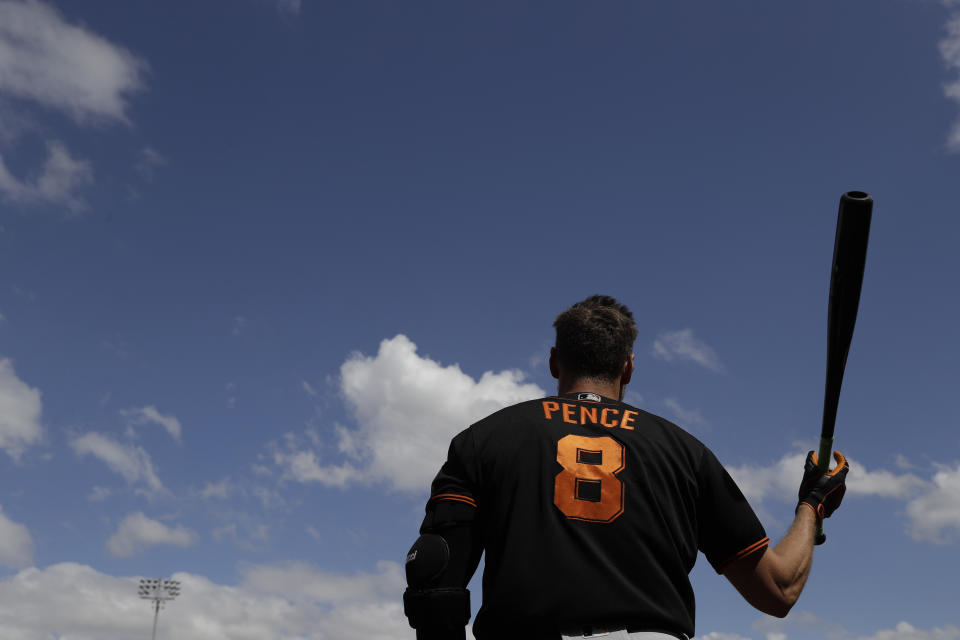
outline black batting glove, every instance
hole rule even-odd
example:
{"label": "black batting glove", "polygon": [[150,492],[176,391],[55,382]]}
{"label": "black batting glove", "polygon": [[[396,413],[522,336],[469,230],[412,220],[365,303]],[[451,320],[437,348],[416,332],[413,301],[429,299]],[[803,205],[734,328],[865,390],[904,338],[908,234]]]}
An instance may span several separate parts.
{"label": "black batting glove", "polygon": [[850,466],[841,452],[834,450],[833,455],[837,463],[835,468],[825,473],[818,468],[818,457],[816,452],[810,451],[807,456],[804,467],[804,473],[799,492],[799,505],[806,505],[812,509],[816,515],[819,529],[824,518],[828,518],[839,507],[846,490],[845,480]]}

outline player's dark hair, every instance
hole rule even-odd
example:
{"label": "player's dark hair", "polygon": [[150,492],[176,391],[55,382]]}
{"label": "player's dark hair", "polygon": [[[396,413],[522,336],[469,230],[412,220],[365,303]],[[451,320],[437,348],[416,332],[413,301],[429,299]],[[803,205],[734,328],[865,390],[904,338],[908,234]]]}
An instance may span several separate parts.
{"label": "player's dark hair", "polygon": [[630,357],[638,332],[631,311],[612,297],[601,295],[593,295],[562,312],[555,320],[557,357],[564,370],[575,378],[586,378],[602,380],[616,380],[622,372],[624,364]]}

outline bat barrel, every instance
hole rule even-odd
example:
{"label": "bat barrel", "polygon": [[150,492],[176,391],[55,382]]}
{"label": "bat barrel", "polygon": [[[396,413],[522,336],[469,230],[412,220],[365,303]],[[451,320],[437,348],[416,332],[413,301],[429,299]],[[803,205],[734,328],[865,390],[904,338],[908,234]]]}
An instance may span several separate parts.
{"label": "bat barrel", "polygon": [[[873,199],[869,194],[859,191],[851,191],[841,195],[837,224],[831,278],[828,314],[827,366],[822,430],[818,458],[818,466],[823,473],[829,469],[839,395],[859,304],[873,204]],[[822,544],[826,538],[821,524],[814,538],[815,544]]]}
{"label": "bat barrel", "polygon": [[854,328],[859,302],[865,265],[867,245],[872,214],[873,198],[863,191],[850,191],[841,196],[839,207],[831,277],[828,316],[827,364],[824,407],[821,440],[820,465],[826,468],[832,443],[841,385]]}

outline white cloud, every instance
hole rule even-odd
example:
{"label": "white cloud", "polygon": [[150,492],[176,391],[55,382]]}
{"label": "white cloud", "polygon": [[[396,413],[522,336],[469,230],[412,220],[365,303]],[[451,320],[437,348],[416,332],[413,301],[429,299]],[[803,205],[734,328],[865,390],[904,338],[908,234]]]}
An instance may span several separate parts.
{"label": "white cloud", "polygon": [[[870,496],[906,500],[906,514],[908,518],[908,531],[915,540],[943,544],[960,541],[960,465],[939,468],[929,481],[911,473],[898,474],[887,470],[869,470],[855,460],[849,460],[850,470],[847,480],[847,496]],[[805,456],[804,452],[784,455],[780,460],[766,466],[746,465],[726,468],[750,501],[769,499],[796,501]]]}
{"label": "white cloud", "polygon": [[[799,452],[785,455],[768,466],[744,465],[726,468],[749,500],[760,500],[771,498],[786,501],[797,500],[797,492],[802,478],[806,452]],[[871,471],[856,461],[848,458],[850,469],[847,479],[847,496],[857,495],[904,499],[917,495],[927,485],[922,479],[912,474],[895,474],[885,470]]]}
{"label": "white cloud", "polygon": [[14,284],[11,287],[12,292],[19,297],[27,299],[28,301],[32,303],[36,301],[37,296],[35,292],[22,289],[19,285]]}
{"label": "white cloud", "polygon": [[247,570],[244,574],[243,583],[245,587],[255,591],[272,594],[280,594],[292,600],[331,604],[335,604],[360,601],[371,596],[394,597],[403,592],[404,584],[401,567],[397,563],[384,561],[377,564],[378,573],[359,573],[352,575],[343,575],[325,571],[304,563],[296,563],[277,565],[261,565]]}
{"label": "white cloud", "polygon": [[142,148],[134,165],[135,170],[146,180],[151,181],[155,178],[156,169],[167,164],[167,159],[150,146]]}
{"label": "white cloud", "polygon": [[[201,575],[177,571],[170,577],[181,582],[181,596],[160,613],[158,636],[189,640],[331,640],[408,640],[413,632],[406,623],[398,595],[403,589],[402,569],[398,563],[381,562],[374,571],[342,574],[303,564],[255,566],[247,569],[239,585],[218,584]],[[0,627],[8,640],[45,640],[69,636],[70,640],[127,640],[150,628],[153,613],[151,604],[136,597],[139,576],[115,577],[78,563],[62,563],[41,569],[30,568],[0,579]],[[880,630],[870,636],[859,636],[856,640],[960,640],[960,630],[952,624],[923,630],[902,621],[892,629]],[[696,636],[697,640],[749,640],[755,637],[714,631]],[[784,632],[761,632],[766,640],[783,639]]]}
{"label": "white cloud", "polygon": [[219,483],[207,483],[200,492],[200,496],[205,499],[216,498],[224,500],[228,499],[229,497],[232,486],[229,478],[224,477]]}
{"label": "white cloud", "polygon": [[112,491],[110,488],[99,486],[94,486],[89,495],[88,493],[87,499],[92,502],[104,502],[112,495]]}
{"label": "white cloud", "polygon": [[28,529],[25,525],[10,520],[0,509],[0,564],[6,567],[18,569],[32,565],[33,559],[34,542]]}
{"label": "white cloud", "polygon": [[231,523],[215,529],[210,533],[217,542],[221,542],[225,539],[230,539],[236,542],[238,540],[237,525],[236,523]]}
{"label": "white cloud", "polygon": [[897,468],[905,470],[914,469],[915,467],[910,461],[907,457],[901,454],[897,454],[895,459],[895,463]]}
{"label": "white cloud", "polygon": [[906,622],[903,621],[898,623],[894,629],[888,630],[882,630],[871,636],[861,636],[856,640],[960,640],[960,629],[953,625],[947,625],[941,628],[933,628],[929,630],[925,630],[919,629]]}
{"label": "white cloud", "polygon": [[142,75],[146,65],[128,51],[81,27],[68,24],[54,7],[43,2],[2,0],[0,4],[0,93],[34,102],[66,113],[79,122],[104,119],[127,122],[126,111],[128,95],[143,87]]}
{"label": "white cloud", "polygon": [[12,362],[8,359],[0,358],[0,447],[16,461],[28,446],[40,440],[43,432],[40,422],[42,408],[40,390],[29,386],[17,377]]}
{"label": "white cloud", "polygon": [[910,501],[907,506],[907,514],[910,519],[910,532],[914,539],[942,544],[957,540],[960,536],[960,463],[955,469],[945,468],[938,471],[933,477],[931,485],[926,492]]}
{"label": "white cloud", "polygon": [[[35,0],[0,0],[0,120],[0,140],[5,146],[14,142],[25,130],[37,128],[33,117],[23,117],[14,101],[29,101],[34,112],[37,104],[68,115],[81,124],[109,121],[130,122],[126,116],[127,96],[142,87],[142,75],[145,65],[129,52],[82,27],[69,24],[53,5]],[[22,205],[50,205],[62,207],[70,213],[78,213],[89,207],[77,192],[94,180],[90,162],[74,156],[62,142],[48,139],[45,160],[36,177],[30,179],[18,178],[0,154],[0,194],[6,202]]]}
{"label": "white cloud", "polygon": [[805,453],[796,453],[783,456],[777,461],[765,466],[747,464],[739,466],[727,466],[726,469],[749,501],[759,501],[768,498],[791,501],[797,499],[797,493],[802,476],[805,457]]}
{"label": "white cloud", "polygon": [[161,414],[154,406],[147,406],[145,407],[132,409],[120,412],[130,420],[132,424],[155,424],[164,428],[177,443],[181,441],[182,426],[178,419],[174,416]]}
{"label": "white cloud", "polygon": [[301,9],[302,0],[278,0],[278,7],[281,12],[294,15],[298,15]]}
{"label": "white cloud", "polygon": [[[251,582],[233,586],[218,584],[202,576],[178,571],[171,577],[181,582],[181,596],[159,614],[158,636],[188,640],[377,640],[406,640],[411,637],[398,595],[403,589],[400,566],[394,563],[381,563],[375,573],[348,575],[327,572],[302,565],[250,569]],[[138,577],[114,577],[78,563],[62,563],[42,569],[31,568],[0,580],[0,627],[6,640],[48,640],[69,635],[70,640],[128,640],[149,631],[153,613],[150,603],[136,598]],[[330,592],[335,587],[347,589],[351,595],[349,602]]]}
{"label": "white cloud", "polygon": [[8,202],[25,205],[42,204],[63,206],[71,213],[79,213],[87,208],[86,202],[75,193],[79,188],[92,182],[92,170],[88,161],[74,159],[64,145],[57,141],[49,141],[47,145],[47,155],[41,174],[32,182],[25,182],[18,179],[11,173],[0,155],[0,192]]}
{"label": "white cloud", "polygon": [[751,627],[759,633],[763,633],[766,640],[773,640],[777,638],[785,638],[794,633],[803,638],[826,638],[831,640],[848,639],[850,634],[842,624],[820,617],[809,611],[798,611],[794,608],[786,618],[777,618],[770,616],[764,616],[755,620]]}
{"label": "white cloud", "polygon": [[37,123],[35,117],[26,113],[21,109],[11,106],[10,102],[0,95],[0,145],[8,145],[13,143],[19,139],[25,134],[39,128]]}
{"label": "white cloud", "polygon": [[671,412],[677,421],[682,425],[700,425],[705,424],[705,420],[698,409],[688,409],[680,405],[678,401],[674,398],[666,398],[664,403]]}
{"label": "white cloud", "polygon": [[286,475],[300,482],[318,482],[328,486],[345,487],[349,483],[363,477],[361,471],[348,462],[338,465],[321,465],[317,456],[312,449],[285,453],[277,451],[274,455],[274,462],[285,469]]}
{"label": "white cloud", "polygon": [[196,534],[183,526],[169,527],[161,522],[147,517],[141,512],[136,512],[128,515],[120,524],[117,530],[108,540],[106,545],[111,554],[120,557],[128,557],[135,553],[155,545],[174,545],[182,547],[188,547],[195,543],[197,539]]}
{"label": "white cloud", "polygon": [[90,432],[73,439],[69,443],[77,455],[82,456],[89,454],[104,462],[110,469],[124,477],[130,485],[142,482],[153,492],[159,492],[165,490],[154,469],[149,454],[141,447],[130,445],[125,445],[97,432]]}
{"label": "white cloud", "polygon": [[304,391],[309,395],[313,397],[317,395],[317,391],[305,380],[301,380],[301,386]]}
{"label": "white cloud", "polygon": [[270,509],[279,508],[285,506],[286,502],[278,492],[264,487],[256,487],[253,491],[254,496],[259,500],[264,509]]}
{"label": "white cloud", "polygon": [[720,373],[724,368],[715,351],[708,345],[694,336],[692,330],[688,328],[683,330],[661,333],[655,340],[652,351],[654,356],[668,362],[681,361],[691,361],[709,370]]}
{"label": "white cloud", "polygon": [[[956,76],[950,81],[944,85],[944,93],[949,98],[960,104],[960,13],[954,13],[945,26],[948,35],[939,43],[939,50],[944,61],[950,70],[956,72]],[[960,117],[953,125],[948,136],[947,148],[952,151],[960,151]]]}
{"label": "white cloud", "polygon": [[242,335],[247,323],[247,319],[243,316],[236,316],[233,320],[233,325],[230,333],[234,336],[238,336]]}
{"label": "white cloud", "polygon": [[385,482],[399,490],[425,490],[445,458],[451,437],[474,422],[501,408],[546,394],[538,385],[523,382],[523,374],[515,370],[484,373],[477,381],[463,372],[458,365],[446,366],[417,354],[415,344],[402,334],[383,341],[375,358],[354,353],[341,367],[341,390],[357,425],[354,429],[339,428],[339,450],[351,460],[338,465],[321,464],[320,457],[311,449],[304,450],[288,447],[288,451],[275,453],[274,462],[284,468],[287,477],[342,487],[354,481]]}
{"label": "white cloud", "polygon": [[849,460],[850,470],[847,482],[848,492],[853,495],[868,495],[888,498],[907,499],[924,490],[927,484],[924,480],[911,473],[897,474],[884,470],[870,471],[854,460]]}

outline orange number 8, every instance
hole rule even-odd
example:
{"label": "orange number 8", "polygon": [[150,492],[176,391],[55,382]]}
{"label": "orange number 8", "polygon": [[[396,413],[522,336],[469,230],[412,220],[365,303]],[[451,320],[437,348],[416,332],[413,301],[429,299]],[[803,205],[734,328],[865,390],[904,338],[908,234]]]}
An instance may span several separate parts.
{"label": "orange number 8", "polygon": [[624,484],[614,475],[624,469],[624,446],[609,436],[595,437],[568,435],[559,440],[557,446],[557,462],[564,468],[555,478],[554,504],[570,519],[599,522],[612,522],[624,511]]}

